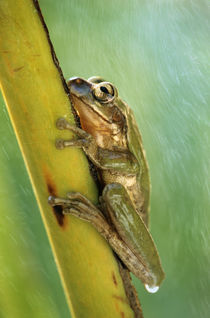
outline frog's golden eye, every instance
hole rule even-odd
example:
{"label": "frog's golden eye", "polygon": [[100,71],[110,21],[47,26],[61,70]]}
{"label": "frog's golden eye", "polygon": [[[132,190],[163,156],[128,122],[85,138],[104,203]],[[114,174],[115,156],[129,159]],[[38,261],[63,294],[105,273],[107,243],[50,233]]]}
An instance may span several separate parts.
{"label": "frog's golden eye", "polygon": [[117,93],[116,89],[111,83],[107,82],[101,82],[101,83],[94,85],[93,90],[93,95],[96,99],[102,103],[109,103],[113,101],[117,95]]}

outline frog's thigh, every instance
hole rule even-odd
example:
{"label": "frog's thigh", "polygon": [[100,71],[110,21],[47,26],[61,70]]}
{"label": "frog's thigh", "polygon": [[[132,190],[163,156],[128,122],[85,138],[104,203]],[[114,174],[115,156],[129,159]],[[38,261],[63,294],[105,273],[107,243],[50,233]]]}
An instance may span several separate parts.
{"label": "frog's thigh", "polygon": [[107,184],[103,191],[102,198],[103,203],[105,207],[106,212],[114,225],[118,233],[123,240],[128,246],[135,254],[140,256],[142,252],[146,253],[145,248],[155,250],[154,244],[149,233],[147,228],[144,223],[142,219],[138,214],[133,204],[127,191],[123,185],[118,183]]}
{"label": "frog's thigh", "polygon": [[[102,196],[102,200],[110,217],[112,221],[115,225],[118,230],[119,221],[123,223],[124,217],[131,216],[135,218],[136,213],[137,214],[134,206],[127,191],[123,185],[119,183],[111,183],[107,185],[106,185],[103,191]],[[122,218],[123,215],[123,220]]]}
{"label": "frog's thigh", "polygon": [[139,255],[141,250],[144,251],[144,240],[136,241],[136,237],[145,237],[146,240],[148,240],[148,232],[146,228],[144,223],[137,213],[134,205],[133,204],[127,191],[123,185],[118,183],[112,183],[105,186],[102,196],[102,201],[106,212],[111,220],[111,222],[115,227],[118,233],[123,240],[132,251],[138,255]]}

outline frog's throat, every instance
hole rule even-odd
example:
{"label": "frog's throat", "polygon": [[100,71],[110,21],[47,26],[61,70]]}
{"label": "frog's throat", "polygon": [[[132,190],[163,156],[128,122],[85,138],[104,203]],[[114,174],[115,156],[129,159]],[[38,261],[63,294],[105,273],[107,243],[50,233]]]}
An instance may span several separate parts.
{"label": "frog's throat", "polygon": [[[85,105],[92,111],[96,114],[106,122],[109,124],[112,124],[111,120],[110,122],[106,117],[104,117],[102,113],[95,110],[94,107],[92,107],[83,100],[82,100],[76,95],[72,93],[71,92],[70,98],[73,105],[73,106],[78,113],[77,109],[75,101],[74,103],[74,98]],[[72,97],[73,95],[73,99]]]}

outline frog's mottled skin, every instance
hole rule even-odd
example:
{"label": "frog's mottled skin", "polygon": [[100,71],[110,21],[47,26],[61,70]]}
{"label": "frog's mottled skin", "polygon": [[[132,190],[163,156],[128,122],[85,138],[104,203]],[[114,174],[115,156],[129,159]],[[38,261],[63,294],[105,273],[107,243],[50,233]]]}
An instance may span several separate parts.
{"label": "frog's mottled skin", "polygon": [[133,181],[132,186],[130,186],[129,182],[129,178],[125,177],[122,184],[126,187],[131,199],[136,207],[136,210],[143,219],[148,227],[149,215],[149,207],[150,187],[150,183],[148,167],[145,155],[145,152],[142,145],[142,138],[139,131],[132,111],[125,102],[118,98],[118,106],[124,115],[126,119],[126,128],[127,132],[126,135],[127,147],[132,154],[134,155],[138,162],[139,169]]}
{"label": "frog's mottled skin", "polygon": [[100,182],[104,188],[101,199],[101,211],[82,195],[78,193],[69,193],[68,199],[50,198],[53,205],[62,204],[66,213],[70,213],[92,223],[107,240],[126,266],[150,288],[159,286],[164,277],[158,254],[152,238],[147,228],[148,223],[150,185],[148,168],[142,144],[142,140],[132,112],[128,105],[119,98],[115,86],[97,77],[93,77],[87,81],[80,78],[71,79],[68,83],[73,104],[80,118],[82,129],[72,126],[64,119],[59,120],[57,126],[61,129],[69,129],[77,135],[78,139],[68,141],[60,140],[56,142],[59,149],[69,146],[82,147],[97,169]]}

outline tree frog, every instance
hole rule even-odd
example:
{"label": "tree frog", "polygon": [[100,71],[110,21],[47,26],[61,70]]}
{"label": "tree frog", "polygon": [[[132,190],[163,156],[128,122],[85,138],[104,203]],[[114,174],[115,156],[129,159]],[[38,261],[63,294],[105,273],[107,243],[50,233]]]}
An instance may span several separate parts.
{"label": "tree frog", "polygon": [[91,223],[109,243],[115,252],[130,271],[141,280],[149,292],[156,292],[164,278],[164,274],[156,247],[148,229],[149,200],[150,192],[150,184],[148,167],[142,143],[142,139],[133,114],[130,108],[119,96],[115,86],[99,77],[92,77],[87,80],[80,78],[72,78],[67,83],[69,88],[73,105],[80,119],[82,129],[74,126],[63,118],[57,120],[57,129],[66,129],[74,132],[77,138],[70,140],[56,140],[56,146],[59,150],[68,147],[79,147],[83,149],[96,168],[103,190],[100,199],[100,205],[96,206],[80,193],[69,193],[66,198],[49,197],[49,203],[53,205],[63,205],[63,213],[69,213]]}

